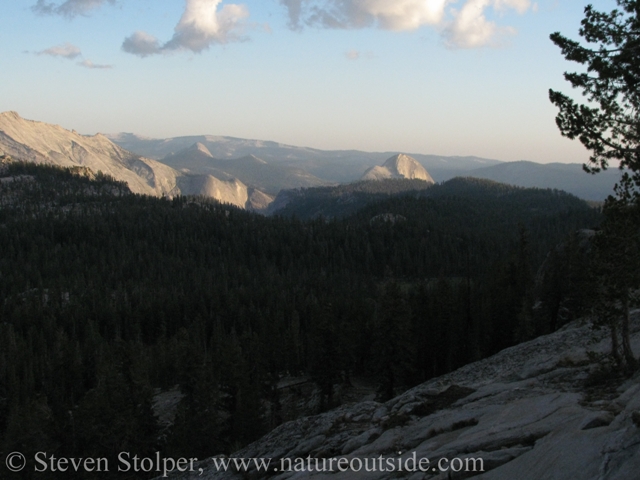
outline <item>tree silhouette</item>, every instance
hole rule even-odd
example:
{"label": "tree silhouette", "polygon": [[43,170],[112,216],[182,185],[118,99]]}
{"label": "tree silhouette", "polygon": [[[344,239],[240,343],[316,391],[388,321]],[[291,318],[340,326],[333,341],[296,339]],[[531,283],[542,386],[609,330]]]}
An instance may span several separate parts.
{"label": "tree silhouette", "polygon": [[[553,90],[548,91],[550,99],[560,110],[555,120],[562,135],[572,139],[577,138],[592,153],[585,170],[594,174],[607,168],[611,161],[618,161],[620,168],[628,168],[614,190],[616,195],[608,197],[604,207],[605,222],[596,242],[597,263],[603,284],[596,302],[599,321],[610,326],[612,337],[612,353],[617,362],[634,371],[638,367],[629,343],[629,311],[634,299],[632,292],[639,287],[637,246],[640,241],[640,224],[637,213],[640,202],[640,90],[640,0],[616,0],[620,8],[607,13],[597,11],[590,5],[586,7],[579,33],[587,45],[569,39],[556,32],[551,35],[551,40],[560,47],[566,59],[586,66],[586,73],[565,73],[565,78],[575,88],[580,89],[589,104],[578,104],[566,95]],[[622,336],[622,357],[618,351],[618,327]]]}
{"label": "tree silhouette", "polygon": [[609,13],[596,11],[591,5],[585,7],[585,16],[578,34],[586,41],[587,45],[569,39],[556,32],[551,35],[551,40],[559,47],[567,60],[586,66],[587,71],[580,73],[565,73],[565,79],[575,88],[581,90],[589,104],[578,104],[568,96],[553,90],[548,91],[550,99],[560,110],[555,120],[563,136],[573,139],[578,138],[585,147],[592,152],[587,170],[591,172],[597,172],[608,167],[611,160],[618,160],[621,167],[630,168],[637,186],[640,182],[640,2],[636,0],[616,0],[622,10],[615,9]]}

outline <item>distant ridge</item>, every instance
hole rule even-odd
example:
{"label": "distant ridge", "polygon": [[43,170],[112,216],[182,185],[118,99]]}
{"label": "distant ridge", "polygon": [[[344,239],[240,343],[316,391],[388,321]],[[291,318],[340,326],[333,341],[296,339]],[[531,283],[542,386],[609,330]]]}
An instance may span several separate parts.
{"label": "distant ridge", "polygon": [[[215,159],[236,159],[252,154],[265,161],[271,166],[280,166],[297,168],[330,184],[352,182],[360,179],[366,170],[382,163],[397,152],[368,152],[356,150],[322,150],[315,148],[289,145],[277,142],[211,135],[187,136],[168,138],[150,138],[128,133],[115,133],[107,136],[123,148],[149,158],[164,161],[168,156],[176,154],[199,142],[206,146]],[[500,164],[500,161],[472,156],[447,156],[410,153],[411,157],[417,160],[438,182],[477,168]]]}
{"label": "distant ridge", "polygon": [[206,139],[201,140],[188,147],[163,158],[159,161],[185,173],[196,174],[211,174],[219,178],[233,177],[238,179],[247,185],[272,195],[276,195],[280,190],[284,189],[327,185],[331,183],[321,179],[299,168],[281,165],[273,165],[253,154],[247,154],[239,158],[216,158],[209,147],[214,148],[215,144],[206,145]]}
{"label": "distant ridge", "polygon": [[[380,167],[394,152],[369,152],[354,150],[324,150],[288,145],[276,142],[209,135],[155,139],[128,133],[122,133],[108,136],[124,148],[146,157],[158,159],[187,148],[198,142],[202,143],[216,159],[237,159],[252,154],[267,162],[270,167],[293,167],[329,184],[354,182],[362,178],[364,172],[376,166]],[[409,155],[423,166],[435,181],[443,182],[458,176],[469,176],[489,179],[524,187],[553,188],[566,191],[586,200],[602,201],[613,192],[613,187],[620,178],[620,171],[614,168],[592,175],[585,174],[580,163],[539,163],[527,161],[506,162],[474,156],[449,156],[414,153]],[[272,189],[268,193],[275,195],[279,189],[296,188],[303,185],[282,186],[272,182]],[[236,175],[247,185],[249,180]]]}
{"label": "distant ridge", "polygon": [[601,201],[613,193],[613,186],[621,178],[621,170],[613,168],[591,175],[584,172],[581,164],[568,164],[558,163],[540,164],[529,161],[516,161],[480,168],[467,173],[466,175],[524,187],[552,188],[566,191],[586,200]]}

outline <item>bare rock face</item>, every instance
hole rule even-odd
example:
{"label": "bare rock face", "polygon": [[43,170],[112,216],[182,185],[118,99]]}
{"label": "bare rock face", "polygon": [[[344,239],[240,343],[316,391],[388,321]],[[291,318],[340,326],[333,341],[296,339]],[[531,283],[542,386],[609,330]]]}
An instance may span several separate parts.
{"label": "bare rock face", "polygon": [[59,126],[23,119],[15,112],[0,113],[0,147],[15,159],[29,162],[50,164],[65,167],[86,167],[96,173],[101,171],[127,183],[132,192],[159,196],[172,193],[175,186],[175,175],[173,171],[154,161],[139,157],[115,145],[105,137],[99,134],[91,137],[86,137],[74,132],[68,131]]}
{"label": "bare rock face", "polygon": [[198,142],[192,146],[191,149],[197,151],[206,156],[213,158],[213,156],[206,146],[199,142]]}
{"label": "bare rock face", "polygon": [[[291,479],[420,479],[477,478],[496,480],[537,480],[544,478],[559,480],[636,479],[640,468],[640,373],[629,379],[612,383],[584,382],[601,368],[586,351],[597,354],[609,351],[607,332],[595,332],[588,326],[575,321],[556,332],[505,350],[491,357],[420,385],[383,404],[371,401],[342,406],[326,413],[285,423],[261,439],[234,454],[231,458],[262,458],[271,460],[268,474],[252,465],[247,472],[238,473],[232,466],[225,472],[215,467],[211,459],[201,462],[195,472],[181,474],[183,478],[232,479],[250,478]],[[322,467],[322,459],[342,459],[357,467],[365,459],[377,459],[381,457],[411,466],[412,459],[429,458],[431,468],[428,473],[404,471],[338,471],[335,461],[333,473],[317,470],[315,458]],[[439,471],[436,462],[443,459],[460,458],[463,465],[469,459],[470,472]],[[637,311],[632,326],[632,346],[637,356],[640,351],[640,319]],[[305,468],[283,472],[281,467],[290,465],[295,466],[296,459],[304,459]],[[307,468],[307,456],[311,459],[311,469]]]}
{"label": "bare rock face", "polygon": [[[22,119],[16,112],[0,112],[0,151],[18,160],[75,168],[80,167],[96,173],[100,171],[113,177],[117,180],[126,182],[133,193],[172,197],[178,195],[204,195],[243,208],[253,208],[253,203],[260,204],[268,203],[271,197],[265,195],[261,198],[258,192],[250,192],[247,186],[235,178],[218,178],[212,175],[186,175],[163,163],[136,155],[116,145],[104,135],[85,136],[65,129],[60,126]],[[194,154],[206,157],[212,156],[204,145],[197,144],[192,147]],[[256,197],[260,200],[251,201],[249,197]]]}
{"label": "bare rock face", "polygon": [[380,180],[396,178],[413,179],[423,180],[430,183],[435,183],[433,179],[423,166],[410,156],[403,154],[398,154],[386,160],[382,166],[375,166],[367,170],[362,177],[362,180]]}
{"label": "bare rock face", "polygon": [[249,188],[248,192],[249,196],[247,204],[247,209],[253,210],[259,212],[265,212],[274,199],[275,198],[257,189],[253,188]]}

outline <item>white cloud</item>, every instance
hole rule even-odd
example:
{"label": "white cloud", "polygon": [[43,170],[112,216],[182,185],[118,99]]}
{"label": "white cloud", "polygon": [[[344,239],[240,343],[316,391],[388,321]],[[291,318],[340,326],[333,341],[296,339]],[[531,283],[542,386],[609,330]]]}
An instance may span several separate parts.
{"label": "white cloud", "polygon": [[180,20],[174,29],[174,35],[169,41],[161,45],[158,39],[144,32],[137,32],[125,39],[122,46],[123,51],[143,57],[164,52],[180,50],[188,50],[198,53],[215,44],[223,44],[241,39],[240,33],[242,20],[250,16],[246,5],[228,4],[219,8],[222,0],[187,0],[185,10]]}
{"label": "white cloud", "polygon": [[78,65],[86,68],[93,69],[110,69],[114,67],[111,65],[94,64],[91,60],[87,59],[84,60],[78,63]]}
{"label": "white cloud", "polygon": [[[81,50],[76,46],[69,43],[66,43],[61,45],[56,46],[34,53],[38,55],[45,55],[72,60],[83,56]],[[84,59],[77,62],[77,65],[91,69],[108,69],[113,68],[112,65],[94,64],[90,59]]]}
{"label": "white cloud", "polygon": [[162,50],[158,38],[141,31],[138,31],[125,39],[122,45],[122,49],[126,52],[143,57],[155,54],[161,53]]}
{"label": "white cloud", "polygon": [[39,55],[47,55],[55,57],[59,57],[67,59],[74,59],[82,55],[81,50],[77,47],[69,43],[67,43],[58,46],[54,46],[36,53]]}
{"label": "white cloud", "polygon": [[354,29],[372,27],[395,31],[410,31],[426,26],[434,27],[440,31],[447,46],[455,48],[471,48],[498,45],[501,36],[516,32],[512,28],[499,26],[487,19],[486,12],[489,8],[497,12],[513,10],[520,14],[526,13],[531,7],[531,0],[462,0],[459,9],[447,8],[458,4],[458,0],[279,0],[288,12],[290,28],[299,30],[306,26],[313,26],[327,28]]}
{"label": "white cloud", "polygon": [[449,47],[456,48],[470,48],[487,45],[494,39],[498,30],[496,24],[486,19],[484,12],[491,0],[468,0],[461,10],[454,12],[454,19],[444,31],[445,42]]}
{"label": "white cloud", "polygon": [[494,0],[494,9],[500,10],[515,9],[518,13],[523,14],[531,7],[531,0]]}
{"label": "white cloud", "polygon": [[116,0],[67,0],[60,4],[56,4],[45,0],[38,0],[36,4],[32,8],[33,11],[39,14],[52,15],[62,15],[72,18],[78,15],[86,15],[92,10],[99,8],[107,3],[114,4]]}
{"label": "white cloud", "polygon": [[295,0],[280,0],[287,10],[289,15],[289,25],[295,29],[301,28],[303,24],[333,28],[361,28],[375,26],[382,29],[399,31],[416,29],[425,25],[436,25],[442,20],[446,4],[452,0]]}
{"label": "white cloud", "polygon": [[486,18],[485,11],[492,6],[494,10],[503,11],[507,9],[515,9],[518,13],[523,14],[531,7],[530,0],[468,0],[459,11],[453,11],[453,19],[442,32],[446,45],[451,48],[475,48],[485,46],[499,46],[502,38],[516,33],[515,29],[508,27],[501,27]]}

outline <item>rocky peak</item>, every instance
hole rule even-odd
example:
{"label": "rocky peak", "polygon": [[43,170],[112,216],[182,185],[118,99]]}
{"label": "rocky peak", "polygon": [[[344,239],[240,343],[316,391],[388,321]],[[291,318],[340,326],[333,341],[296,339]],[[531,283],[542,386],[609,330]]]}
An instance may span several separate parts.
{"label": "rocky peak", "polygon": [[[205,195],[246,209],[249,195],[246,185],[233,178],[220,179],[209,174],[193,175],[186,175],[165,164],[136,155],[116,145],[104,135],[85,136],[58,126],[36,121],[24,120],[15,112],[0,113],[0,151],[18,160],[39,163],[44,163],[96,173],[100,171],[128,184],[131,192],[157,196],[194,195]],[[209,159],[212,155],[203,143],[196,143],[189,149],[200,157]],[[269,201],[269,196],[261,197],[255,192],[256,203],[261,206]]]}
{"label": "rocky peak", "polygon": [[369,169],[363,175],[362,180],[382,180],[392,178],[417,179],[431,183],[435,183],[432,177],[420,163],[412,157],[405,154],[397,154],[386,160],[382,166],[376,166]]}
{"label": "rocky peak", "polygon": [[187,149],[190,151],[195,152],[199,152],[205,155],[205,156],[213,158],[213,156],[207,147],[203,144],[199,142],[198,142]]}
{"label": "rocky peak", "polygon": [[383,165],[393,173],[402,178],[415,179],[419,179],[434,183],[435,183],[424,167],[414,159],[414,158],[404,154],[398,154],[388,159]]}
{"label": "rocky peak", "polygon": [[14,111],[8,111],[0,113],[0,116],[5,117],[9,119],[16,120],[22,120],[22,119],[18,113]]}

